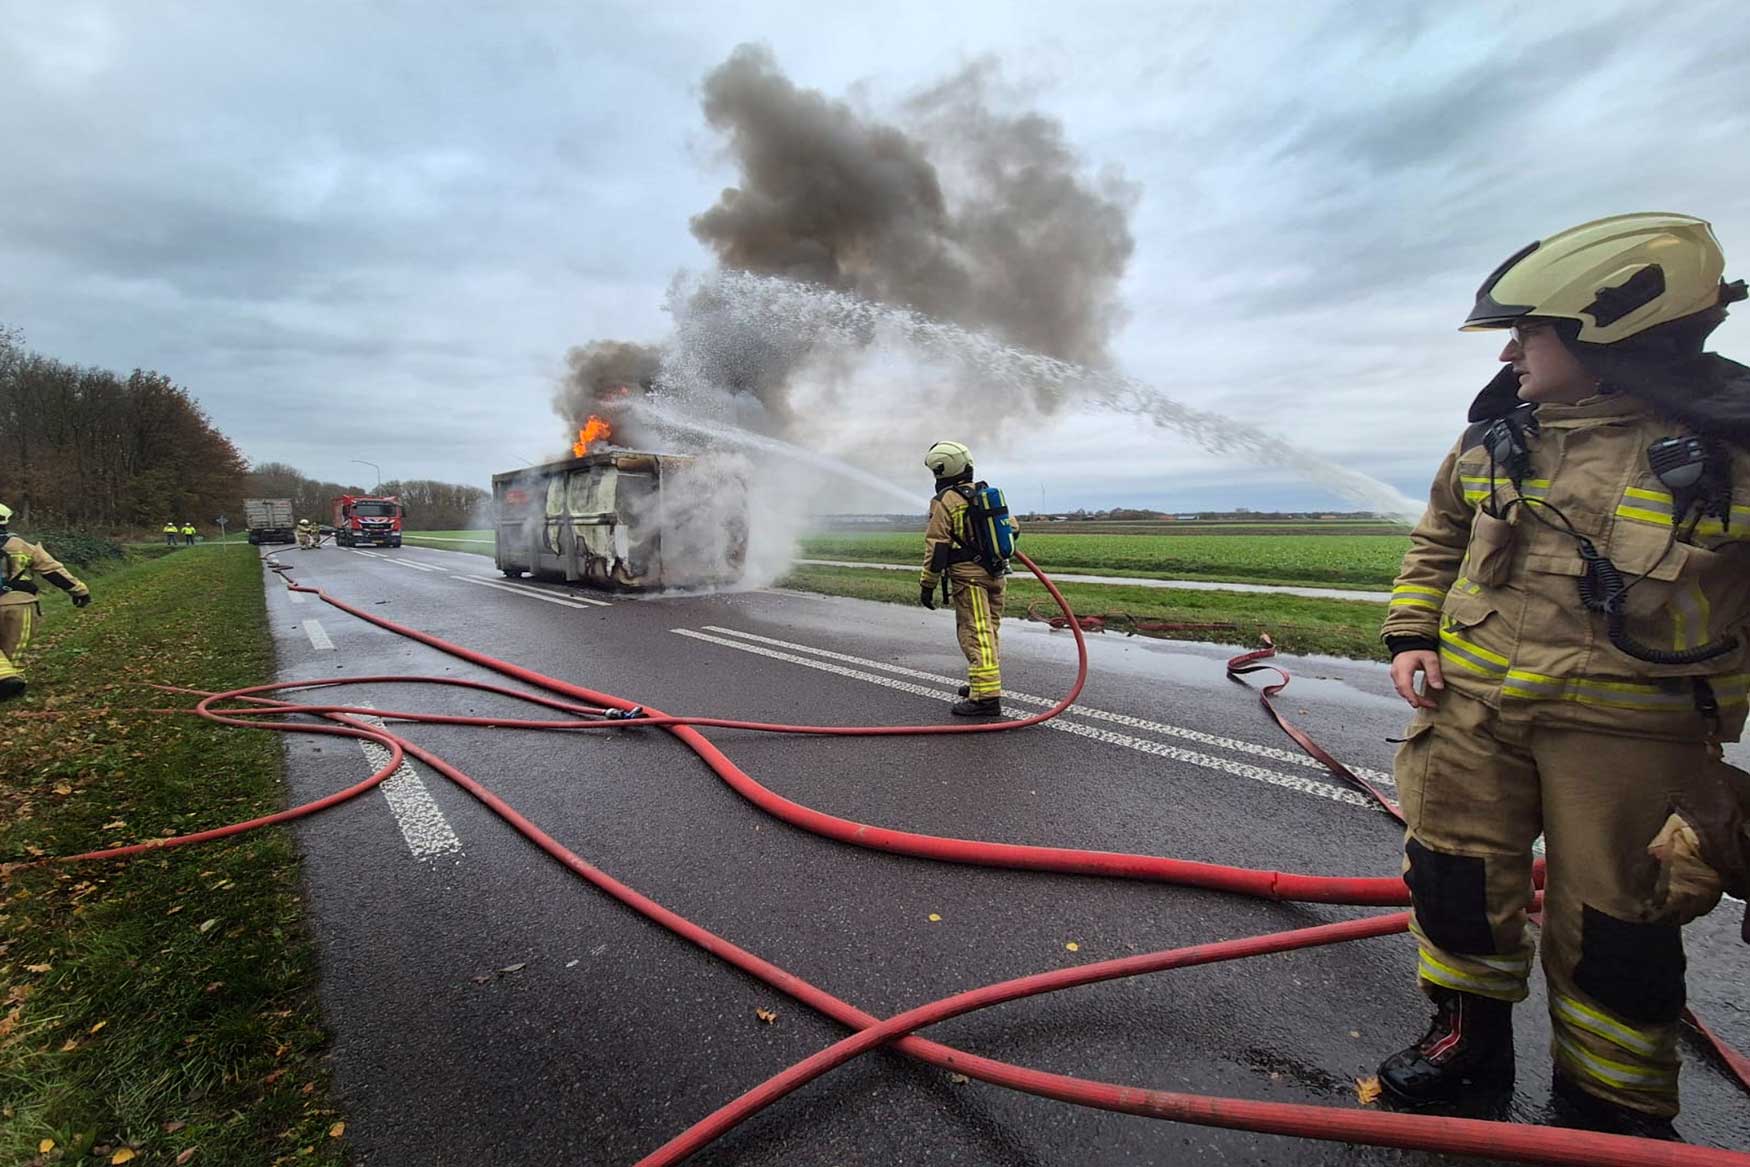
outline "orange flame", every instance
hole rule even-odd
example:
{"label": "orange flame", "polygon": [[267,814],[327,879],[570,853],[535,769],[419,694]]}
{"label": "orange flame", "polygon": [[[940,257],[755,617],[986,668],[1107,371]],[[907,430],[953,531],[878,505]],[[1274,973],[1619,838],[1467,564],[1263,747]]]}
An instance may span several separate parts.
{"label": "orange flame", "polygon": [[613,429],[610,423],[598,416],[591,414],[578,432],[578,438],[572,448],[574,456],[582,457],[589,453],[592,446],[607,442],[613,436]]}

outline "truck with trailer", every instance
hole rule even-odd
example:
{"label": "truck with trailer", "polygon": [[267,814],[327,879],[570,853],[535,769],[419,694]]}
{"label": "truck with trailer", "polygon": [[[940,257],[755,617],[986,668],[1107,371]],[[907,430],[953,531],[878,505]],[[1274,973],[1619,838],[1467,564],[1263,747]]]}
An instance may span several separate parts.
{"label": "truck with trailer", "polygon": [[249,544],[255,545],[279,543],[293,543],[295,539],[295,518],[293,501],[289,498],[245,499],[244,504],[245,522]]}
{"label": "truck with trailer", "polygon": [[405,512],[398,496],[364,496],[342,495],[331,500],[332,517],[331,523],[337,545],[347,547],[370,545],[399,548],[402,544]]}
{"label": "truck with trailer", "polygon": [[644,591],[721,586],[735,582],[742,574],[747,538],[746,491],[736,476],[687,456],[623,450],[611,450],[493,475],[492,488],[495,511],[495,563],[506,577],[532,576],[618,591]]}

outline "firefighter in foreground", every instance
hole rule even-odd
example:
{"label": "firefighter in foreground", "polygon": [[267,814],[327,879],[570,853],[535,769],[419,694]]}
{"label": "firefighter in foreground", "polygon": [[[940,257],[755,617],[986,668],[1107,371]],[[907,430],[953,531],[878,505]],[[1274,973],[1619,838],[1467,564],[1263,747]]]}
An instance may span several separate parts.
{"label": "firefighter in foreground", "polygon": [[296,544],[299,549],[313,549],[319,547],[320,535],[317,525],[307,518],[297,520],[295,532]]}
{"label": "firefighter in foreground", "polygon": [[1000,491],[974,480],[970,451],[962,443],[946,441],[932,445],[924,460],[936,479],[925,538],[926,554],[920,580],[920,603],[934,610],[934,596],[939,585],[954,606],[958,641],[968,663],[968,684],[960,689],[961,699],[950,708],[954,715],[973,717],[1001,717],[999,639],[1009,555],[1017,534]]}
{"label": "firefighter in foreground", "polygon": [[1686,1001],[1681,926],[1713,909],[1723,891],[1746,895],[1748,776],[1721,761],[1720,742],[1737,740],[1746,718],[1750,555],[1750,370],[1702,349],[1745,285],[1722,282],[1724,260],[1707,222],[1683,216],[1637,213],[1586,223],[1517,252],[1485,281],[1464,329],[1510,330],[1499,372],[1471,407],[1471,425],[1441,467],[1394,589],[1384,630],[1395,689],[1417,711],[1395,764],[1407,829],[1405,875],[1413,896],[1420,985],[1438,1009],[1427,1035],[1380,1065],[1380,1082],[1402,1102],[1452,1101],[1510,1087],[1514,1075],[1511,1006],[1525,998],[1534,947],[1526,929],[1535,838],[1548,844],[1542,951],[1553,1030],[1558,1122],[1671,1139],[1678,1107],[1677,1023]]}
{"label": "firefighter in foreground", "polygon": [[93,600],[88,587],[72,575],[42,548],[10,533],[8,528],[12,512],[8,506],[0,503],[0,703],[24,695],[27,686],[19,666],[20,656],[29,643],[35,618],[40,615],[38,578],[68,592],[74,607],[85,608]]}

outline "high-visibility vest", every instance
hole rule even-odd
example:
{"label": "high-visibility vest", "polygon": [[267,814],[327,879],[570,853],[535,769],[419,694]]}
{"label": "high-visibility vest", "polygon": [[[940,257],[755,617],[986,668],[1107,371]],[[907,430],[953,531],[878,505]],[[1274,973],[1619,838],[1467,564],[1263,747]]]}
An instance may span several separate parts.
{"label": "high-visibility vest", "polygon": [[177,526],[173,523],[167,523],[163,528],[163,533],[172,534],[176,534],[178,530]]}
{"label": "high-visibility vest", "polygon": [[186,536],[191,536],[196,534],[196,528],[192,525],[186,525],[182,528],[181,533]]}

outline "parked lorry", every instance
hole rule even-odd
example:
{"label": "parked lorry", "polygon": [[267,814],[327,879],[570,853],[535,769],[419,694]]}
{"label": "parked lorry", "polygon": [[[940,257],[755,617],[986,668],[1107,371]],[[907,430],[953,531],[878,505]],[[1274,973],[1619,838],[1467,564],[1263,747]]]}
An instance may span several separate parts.
{"label": "parked lorry", "polygon": [[747,538],[746,489],[734,474],[685,456],[614,450],[493,475],[496,565],[512,579],[525,574],[612,590],[638,591],[716,586],[732,583],[741,577]]}
{"label": "parked lorry", "polygon": [[295,521],[293,501],[289,498],[245,499],[244,511],[249,543],[254,545],[278,543],[291,543],[295,541]]}
{"label": "parked lorry", "polygon": [[336,543],[344,547],[363,545],[398,547],[402,546],[404,510],[397,496],[362,496],[342,495],[331,500],[333,530]]}

